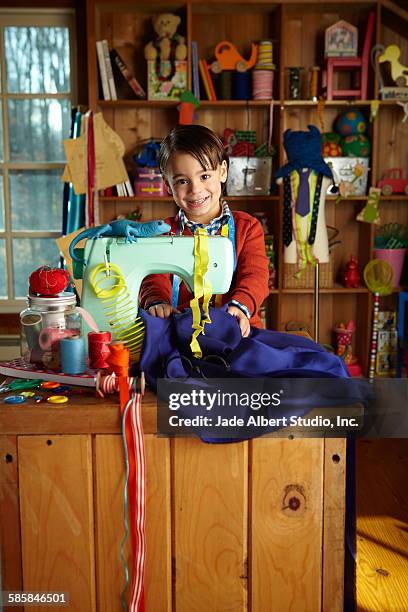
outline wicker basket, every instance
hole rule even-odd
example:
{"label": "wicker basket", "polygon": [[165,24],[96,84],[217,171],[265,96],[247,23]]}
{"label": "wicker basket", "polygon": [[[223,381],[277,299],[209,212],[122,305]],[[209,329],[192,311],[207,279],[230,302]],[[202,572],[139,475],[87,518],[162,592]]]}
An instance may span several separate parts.
{"label": "wicker basket", "polygon": [[[283,288],[288,289],[306,289],[314,287],[314,283],[315,267],[308,263],[303,271],[298,278],[294,275],[299,269],[298,264],[294,264],[284,263]],[[329,262],[319,264],[319,288],[333,288],[333,262],[330,258]]]}

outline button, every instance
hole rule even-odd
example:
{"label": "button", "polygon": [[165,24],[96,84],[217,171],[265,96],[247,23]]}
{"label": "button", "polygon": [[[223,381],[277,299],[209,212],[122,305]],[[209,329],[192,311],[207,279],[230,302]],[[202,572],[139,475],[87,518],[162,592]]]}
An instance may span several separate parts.
{"label": "button", "polygon": [[4,399],[5,404],[6,403],[13,404],[18,404],[22,403],[26,401],[26,399],[24,396],[20,395],[17,395],[13,396],[9,396]]}
{"label": "button", "polygon": [[41,388],[46,389],[55,389],[59,387],[60,385],[60,383],[55,381],[45,381],[41,383]]}
{"label": "button", "polygon": [[68,402],[68,397],[63,395],[54,395],[47,398],[47,400],[48,402],[56,404],[62,404]]}
{"label": "button", "polygon": [[30,398],[35,396],[35,392],[33,391],[23,391],[19,394],[22,396],[26,398]]}

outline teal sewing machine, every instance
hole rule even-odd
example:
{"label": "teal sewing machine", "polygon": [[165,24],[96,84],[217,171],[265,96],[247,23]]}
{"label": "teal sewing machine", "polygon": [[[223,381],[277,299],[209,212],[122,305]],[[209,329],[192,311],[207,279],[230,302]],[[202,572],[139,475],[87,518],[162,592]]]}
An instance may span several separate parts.
{"label": "teal sewing machine", "polygon": [[[104,237],[88,240],[85,247],[82,273],[83,281],[81,306],[91,313],[100,331],[111,331],[113,339],[132,343],[133,337],[139,334],[135,322],[138,315],[138,297],[141,284],[146,275],[160,273],[170,273],[178,275],[193,292],[195,263],[194,250],[194,237],[174,236],[141,237],[130,243],[121,237]],[[231,241],[227,237],[215,236],[208,236],[208,254],[209,260],[206,278],[211,284],[213,294],[223,294],[229,290],[233,273],[233,250]],[[87,334],[89,328],[84,321],[82,333]],[[81,272],[74,275],[80,278]]]}

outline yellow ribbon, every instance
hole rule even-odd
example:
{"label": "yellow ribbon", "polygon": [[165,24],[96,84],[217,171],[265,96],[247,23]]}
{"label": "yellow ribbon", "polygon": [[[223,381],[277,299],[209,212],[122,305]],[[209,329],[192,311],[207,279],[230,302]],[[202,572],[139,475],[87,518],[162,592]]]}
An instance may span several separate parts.
{"label": "yellow ribbon", "polygon": [[[208,249],[208,236],[205,228],[198,228],[194,235],[194,256],[195,260],[194,269],[194,296],[190,301],[193,317],[192,329],[194,330],[190,346],[191,351],[196,358],[202,358],[202,351],[197,338],[202,332],[204,335],[204,327],[206,323],[211,323],[209,312],[209,304],[212,294],[212,288],[211,284],[206,278],[209,260]],[[199,301],[202,296],[203,300],[203,316],[201,316]]]}
{"label": "yellow ribbon", "polygon": [[[222,306],[222,294],[218,294],[215,298],[215,306],[218,308]],[[222,226],[221,231],[221,235],[225,237],[228,237],[228,224],[226,224]]]}
{"label": "yellow ribbon", "polygon": [[[313,171],[310,176],[309,190],[310,206],[310,211],[307,216],[307,227],[306,238],[303,238],[302,233],[302,217],[298,213],[294,212],[294,221],[296,225],[296,239],[298,250],[298,258],[299,268],[294,275],[296,279],[300,278],[308,263],[314,266],[316,265],[317,261],[313,253],[313,245],[308,244],[308,238],[310,231],[315,192],[317,183],[317,174]],[[299,188],[299,176],[297,171],[291,172],[292,195],[293,201],[296,202]]]}

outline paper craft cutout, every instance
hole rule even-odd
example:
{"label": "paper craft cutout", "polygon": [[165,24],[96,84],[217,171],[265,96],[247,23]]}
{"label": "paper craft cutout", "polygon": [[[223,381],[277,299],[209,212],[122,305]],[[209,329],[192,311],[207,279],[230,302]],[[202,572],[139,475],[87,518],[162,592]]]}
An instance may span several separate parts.
{"label": "paper craft cutout", "polygon": [[[117,133],[105,122],[101,113],[96,113],[94,117],[94,131],[96,166],[96,176],[95,185],[96,189],[102,189],[128,181],[128,175],[123,160],[123,156],[125,152],[125,145]],[[83,129],[81,127],[81,137],[74,139],[64,139],[64,147],[67,160],[67,164],[61,178],[62,182],[69,182],[73,184],[74,192],[78,195],[87,192],[86,141]]]}

